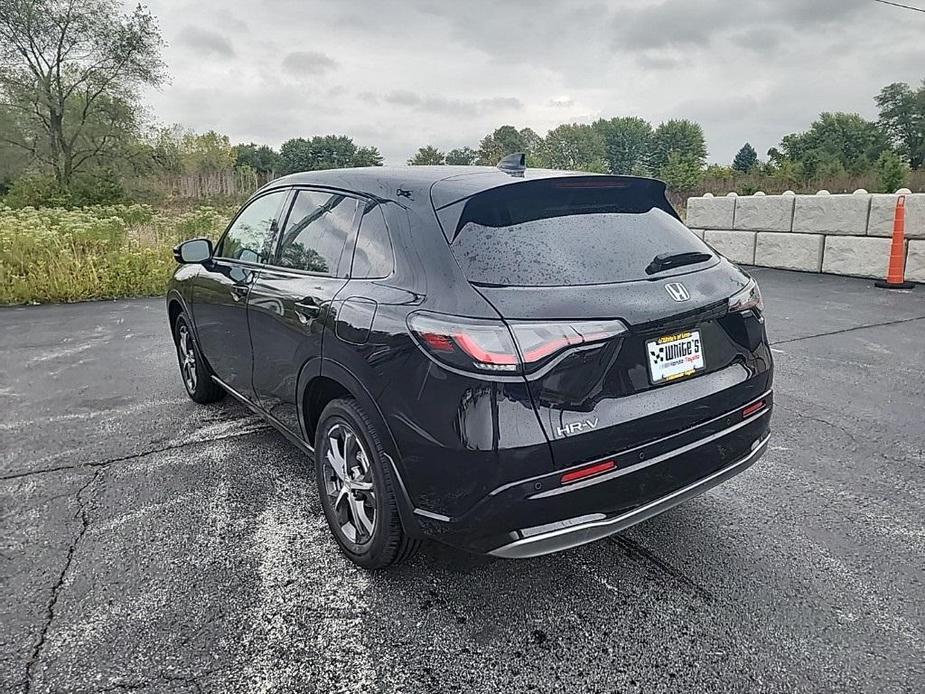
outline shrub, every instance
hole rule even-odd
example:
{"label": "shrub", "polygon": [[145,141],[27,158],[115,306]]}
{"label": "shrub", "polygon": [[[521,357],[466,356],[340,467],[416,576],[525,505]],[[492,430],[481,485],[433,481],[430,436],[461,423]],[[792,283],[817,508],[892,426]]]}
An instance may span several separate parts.
{"label": "shrub", "polygon": [[889,150],[884,152],[879,158],[876,164],[877,177],[880,191],[886,193],[892,193],[903,187],[906,176],[906,168],[900,157],[893,150]]}
{"label": "shrub", "polygon": [[147,206],[134,204],[84,207],[77,209],[23,207],[19,210],[0,205],[0,303],[52,302],[162,294],[175,264],[170,250],[178,241],[195,236],[215,238],[224,226],[226,216],[212,208],[176,213],[158,212]]}
{"label": "shrub", "polygon": [[60,188],[53,176],[39,175],[27,175],[17,178],[11,185],[4,199],[4,204],[12,208],[37,207],[65,207],[70,205],[70,197],[68,193]]}

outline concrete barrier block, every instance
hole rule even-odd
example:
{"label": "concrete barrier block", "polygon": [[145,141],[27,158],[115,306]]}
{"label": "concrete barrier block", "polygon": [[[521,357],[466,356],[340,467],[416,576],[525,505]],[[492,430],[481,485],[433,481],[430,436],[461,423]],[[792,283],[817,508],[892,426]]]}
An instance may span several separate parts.
{"label": "concrete barrier block", "polygon": [[825,235],[763,232],[757,235],[754,265],[766,267],[779,268],[813,272],[821,272],[825,239]]}
{"label": "concrete barrier block", "polygon": [[704,230],[702,229],[690,229],[699,239],[703,240],[704,238]]}
{"label": "concrete barrier block", "polygon": [[905,276],[907,280],[921,283],[925,283],[925,240],[910,240],[908,246]]}
{"label": "concrete barrier block", "polygon": [[697,197],[688,199],[687,216],[687,225],[693,228],[704,229],[732,229],[736,202],[736,198],[730,197]]}
{"label": "concrete barrier block", "polygon": [[[892,237],[897,195],[872,195],[869,223],[867,233],[871,236]],[[925,238],[925,194],[913,194],[906,197],[906,238]]]}
{"label": "concrete barrier block", "polygon": [[744,196],[737,199],[735,210],[734,229],[739,230],[785,232],[791,231],[794,209],[795,196]]}
{"label": "concrete barrier block", "polygon": [[864,236],[867,232],[867,224],[871,195],[802,195],[796,197],[793,225],[792,231],[803,233],[819,233],[837,235],[853,235]]}
{"label": "concrete barrier block", "polygon": [[756,232],[720,230],[705,230],[704,241],[719,253],[736,263],[753,265],[755,258]]}
{"label": "concrete barrier block", "polygon": [[889,260],[891,240],[885,238],[829,236],[826,239],[822,268],[822,272],[836,274],[881,278],[885,277]]}

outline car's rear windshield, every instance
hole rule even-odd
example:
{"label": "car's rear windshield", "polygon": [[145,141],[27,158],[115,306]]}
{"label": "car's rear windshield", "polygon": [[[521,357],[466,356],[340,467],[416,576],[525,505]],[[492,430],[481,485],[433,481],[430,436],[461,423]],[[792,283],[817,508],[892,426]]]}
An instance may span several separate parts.
{"label": "car's rear windshield", "polygon": [[450,246],[467,277],[474,284],[501,286],[567,286],[614,283],[651,278],[646,270],[658,254],[707,253],[712,256],[711,250],[675,217],[657,184],[644,181],[634,185],[597,183],[586,185],[561,179],[566,182],[532,182],[495,189],[467,200]]}

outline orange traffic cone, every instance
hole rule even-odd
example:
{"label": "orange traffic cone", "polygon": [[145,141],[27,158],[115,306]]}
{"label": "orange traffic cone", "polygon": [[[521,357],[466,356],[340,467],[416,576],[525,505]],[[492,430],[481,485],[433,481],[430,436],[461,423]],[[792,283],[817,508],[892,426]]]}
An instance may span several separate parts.
{"label": "orange traffic cone", "polygon": [[887,276],[886,281],[877,281],[874,285],[881,288],[908,289],[914,288],[914,283],[905,281],[904,275],[905,267],[905,209],[906,195],[900,195],[897,200],[894,221],[894,227]]}

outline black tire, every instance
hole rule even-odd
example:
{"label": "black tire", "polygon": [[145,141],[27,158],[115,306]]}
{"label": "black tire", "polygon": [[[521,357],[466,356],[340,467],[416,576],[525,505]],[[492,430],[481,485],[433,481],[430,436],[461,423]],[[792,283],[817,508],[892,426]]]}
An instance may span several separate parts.
{"label": "black tire", "polygon": [[[366,413],[351,399],[338,399],[329,403],[322,412],[316,431],[315,442],[315,467],[319,498],[331,532],[343,552],[352,561],[365,569],[382,569],[411,557],[422,543],[407,536],[402,527],[394,491],[393,476],[378,432]],[[339,443],[341,434],[355,434],[361,449],[351,458],[348,442],[344,441],[343,450],[335,449],[347,462],[344,470],[353,484],[360,486],[371,483],[373,488],[367,491],[358,489],[348,490],[341,500],[344,483],[336,474],[328,454],[332,449],[332,439]],[[361,512],[367,521],[374,510],[372,532],[367,531],[361,522],[354,520],[352,527],[349,520]],[[347,530],[342,529],[341,520],[346,521]],[[354,503],[362,507],[358,512]]]}
{"label": "black tire", "polygon": [[201,353],[192,331],[185,317],[182,313],[176,320],[174,326],[174,337],[181,379],[190,398],[197,403],[204,404],[212,403],[220,400],[226,396],[224,389],[212,380],[212,374]]}

